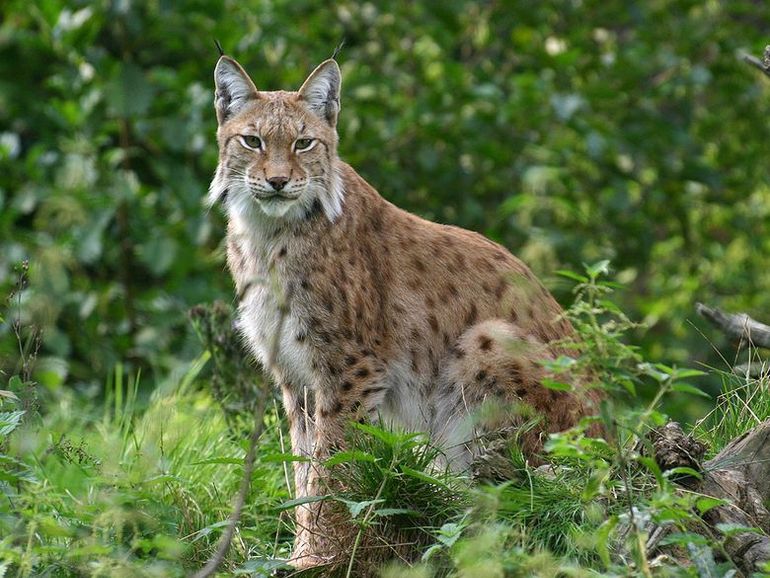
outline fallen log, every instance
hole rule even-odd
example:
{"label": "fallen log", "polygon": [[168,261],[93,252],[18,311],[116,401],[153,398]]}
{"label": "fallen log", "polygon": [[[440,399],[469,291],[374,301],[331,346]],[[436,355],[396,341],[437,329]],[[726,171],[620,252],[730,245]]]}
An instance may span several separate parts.
{"label": "fallen log", "polygon": [[[665,471],[684,466],[701,472],[702,478],[686,477],[676,481],[686,489],[719,499],[725,502],[707,511],[702,517],[716,536],[721,537],[725,552],[740,570],[748,575],[760,570],[763,564],[770,562],[770,513],[764,505],[770,497],[770,420],[766,420],[749,432],[733,440],[713,458],[701,463],[706,448],[703,444],[684,433],[679,424],[672,422],[652,433],[650,437],[656,462]],[[756,528],[751,530],[723,533],[719,528]]]}

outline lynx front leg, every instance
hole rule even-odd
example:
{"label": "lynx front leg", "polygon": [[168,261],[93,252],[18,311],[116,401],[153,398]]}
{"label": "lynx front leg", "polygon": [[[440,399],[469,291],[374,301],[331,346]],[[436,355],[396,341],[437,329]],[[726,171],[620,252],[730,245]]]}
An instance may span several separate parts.
{"label": "lynx front leg", "polygon": [[[337,387],[320,388],[316,393],[314,408],[314,424],[312,448],[312,460],[307,471],[307,496],[313,496],[333,493],[341,489],[323,464],[335,452],[344,447],[344,434],[347,423],[352,419],[358,419],[374,408],[383,399],[385,388],[376,384],[378,372],[366,373],[358,369],[354,376],[358,379],[342,380]],[[298,526],[297,541],[292,563],[296,568],[306,568],[321,565],[335,565],[346,561],[350,545],[355,536],[356,528],[351,522],[345,509],[332,499],[309,503],[299,507],[297,514]]]}
{"label": "lynx front leg", "polygon": [[[284,407],[289,421],[290,433],[293,454],[307,459],[307,460],[294,462],[295,498],[299,499],[315,495],[315,483],[312,482],[311,467],[316,426],[312,414],[312,398],[307,387],[297,388],[284,383],[282,390]],[[310,555],[311,530],[313,526],[313,512],[310,505],[299,505],[295,511],[296,527],[296,533],[291,562],[296,568],[309,567],[315,565]]]}

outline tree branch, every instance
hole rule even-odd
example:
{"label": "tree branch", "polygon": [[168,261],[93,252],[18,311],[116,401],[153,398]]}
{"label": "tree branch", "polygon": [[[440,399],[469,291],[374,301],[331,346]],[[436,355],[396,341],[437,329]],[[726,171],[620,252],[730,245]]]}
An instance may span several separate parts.
{"label": "tree branch", "polygon": [[754,56],[749,54],[743,54],[742,57],[743,61],[753,66],[763,72],[766,76],[770,77],[770,45],[765,47],[762,61]]}
{"label": "tree branch", "polygon": [[724,333],[730,337],[738,339],[746,339],[756,346],[766,348],[770,348],[770,326],[764,324],[754,320],[745,313],[735,314],[726,313],[717,308],[712,308],[700,303],[696,303],[696,310],[699,314]]}

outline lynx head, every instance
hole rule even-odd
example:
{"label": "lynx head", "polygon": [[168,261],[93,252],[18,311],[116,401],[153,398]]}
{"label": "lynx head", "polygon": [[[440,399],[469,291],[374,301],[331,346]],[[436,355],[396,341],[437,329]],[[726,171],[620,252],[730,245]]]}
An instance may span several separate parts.
{"label": "lynx head", "polygon": [[341,73],[335,60],[327,60],[317,67],[297,92],[274,91],[270,92],[259,91],[241,66],[232,58],[222,55],[215,68],[215,106],[218,123],[217,138],[219,149],[219,163],[211,185],[208,200],[212,204],[223,198],[229,210],[257,218],[299,220],[307,217],[318,206],[332,222],[341,212],[344,193],[337,170],[337,139],[336,124],[340,106],[339,101]]}

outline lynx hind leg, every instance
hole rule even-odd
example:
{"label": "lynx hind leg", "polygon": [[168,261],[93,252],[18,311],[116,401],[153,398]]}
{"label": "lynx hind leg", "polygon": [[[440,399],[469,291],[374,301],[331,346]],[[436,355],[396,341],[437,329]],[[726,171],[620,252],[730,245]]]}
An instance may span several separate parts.
{"label": "lynx hind leg", "polygon": [[531,419],[538,420],[533,429],[520,433],[519,444],[525,454],[537,462],[537,454],[541,452],[545,433],[567,429],[576,423],[585,408],[572,393],[547,389],[540,383],[546,372],[541,362],[553,357],[546,345],[514,324],[500,319],[493,319],[476,324],[460,336],[450,357],[444,365],[442,396],[435,421],[437,441],[446,448],[447,459],[453,469],[465,469],[482,449],[484,439],[503,433],[511,434]]}

